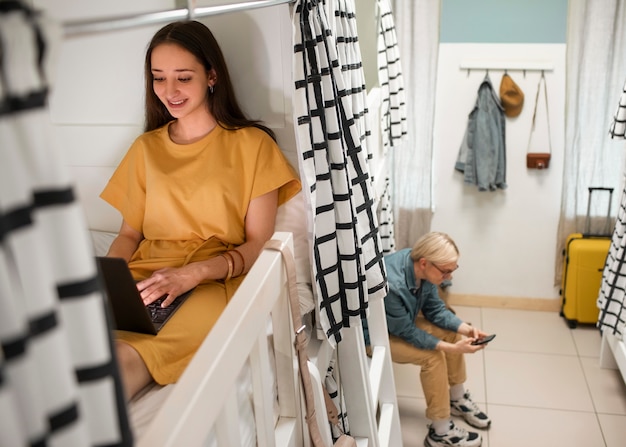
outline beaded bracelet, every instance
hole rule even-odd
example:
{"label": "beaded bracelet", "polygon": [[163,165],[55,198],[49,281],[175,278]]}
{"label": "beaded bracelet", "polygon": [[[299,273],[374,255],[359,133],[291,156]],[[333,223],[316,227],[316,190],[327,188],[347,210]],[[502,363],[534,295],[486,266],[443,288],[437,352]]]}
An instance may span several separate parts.
{"label": "beaded bracelet", "polygon": [[234,266],[234,260],[231,254],[227,252],[225,252],[220,254],[220,256],[224,258],[226,260],[228,267],[228,271],[224,281],[229,281],[232,277]]}
{"label": "beaded bracelet", "polygon": [[234,249],[227,253],[230,253],[232,256],[232,253],[236,253],[239,257],[241,260],[242,265],[241,270],[237,276],[238,276],[242,275],[245,271],[245,259],[243,255],[236,249]]}

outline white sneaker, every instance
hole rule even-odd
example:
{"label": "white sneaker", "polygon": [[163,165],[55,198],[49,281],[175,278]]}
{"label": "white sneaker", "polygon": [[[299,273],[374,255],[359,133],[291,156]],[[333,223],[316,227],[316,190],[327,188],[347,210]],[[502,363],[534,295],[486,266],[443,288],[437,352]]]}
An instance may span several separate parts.
{"label": "white sneaker", "polygon": [[477,432],[470,432],[462,428],[458,427],[452,422],[450,424],[450,429],[443,435],[437,435],[433,427],[429,425],[429,432],[425,439],[424,443],[425,447],[480,447],[482,444],[482,437]]}
{"label": "white sneaker", "polygon": [[450,405],[451,414],[454,416],[460,416],[470,425],[476,428],[483,429],[489,428],[491,423],[490,418],[478,408],[477,404],[473,402],[469,392],[466,392],[461,400],[451,400]]}

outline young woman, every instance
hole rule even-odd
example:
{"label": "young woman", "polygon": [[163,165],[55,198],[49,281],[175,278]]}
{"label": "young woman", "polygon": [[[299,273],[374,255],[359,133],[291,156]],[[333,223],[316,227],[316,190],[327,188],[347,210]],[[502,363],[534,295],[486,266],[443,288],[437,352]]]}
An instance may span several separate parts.
{"label": "young woman", "polygon": [[145,62],[146,90],[146,132],[136,139],[100,196],[119,211],[124,219],[107,256],[126,258],[146,306],[166,294],[163,306],[167,306],[180,294],[195,287],[193,293],[156,336],[120,331],[116,333],[117,354],[128,400],[153,380],[162,385],[176,382],[273,232],[277,208],[297,193],[301,187],[297,176],[274,141],[272,132],[258,122],[246,119],[237,103],[223,55],[215,38],[207,27],[195,20],[169,24],[155,34],[147,50]]}

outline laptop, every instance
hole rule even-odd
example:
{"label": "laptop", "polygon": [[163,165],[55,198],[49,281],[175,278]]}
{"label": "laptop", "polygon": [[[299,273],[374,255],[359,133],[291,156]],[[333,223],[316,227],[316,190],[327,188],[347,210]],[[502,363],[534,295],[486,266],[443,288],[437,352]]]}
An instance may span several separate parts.
{"label": "laptop", "polygon": [[180,306],[192,294],[193,288],[177,297],[168,307],[162,308],[161,303],[165,297],[160,298],[149,305],[145,306],[138,290],[134,279],[125,260],[121,258],[105,257],[96,257],[97,263],[104,284],[115,324],[115,329],[156,335]]}

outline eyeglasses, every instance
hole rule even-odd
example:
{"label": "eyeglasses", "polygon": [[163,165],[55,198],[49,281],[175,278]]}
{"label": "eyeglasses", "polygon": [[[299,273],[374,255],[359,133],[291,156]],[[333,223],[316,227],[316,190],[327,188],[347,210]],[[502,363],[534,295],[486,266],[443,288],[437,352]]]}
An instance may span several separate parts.
{"label": "eyeglasses", "polygon": [[443,276],[448,276],[452,274],[453,272],[459,268],[459,265],[456,265],[455,268],[454,268],[450,270],[445,270],[441,269],[438,265],[434,263],[429,261]]}

